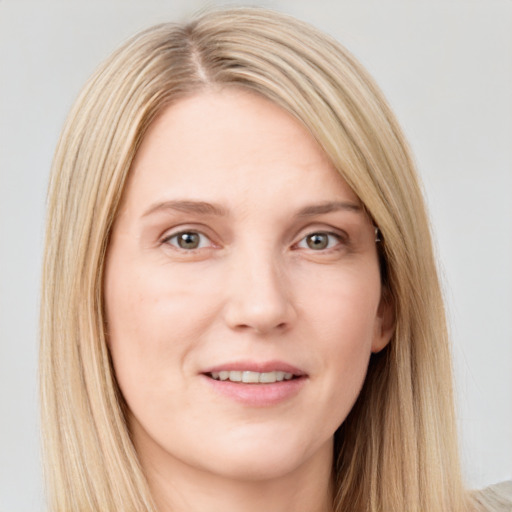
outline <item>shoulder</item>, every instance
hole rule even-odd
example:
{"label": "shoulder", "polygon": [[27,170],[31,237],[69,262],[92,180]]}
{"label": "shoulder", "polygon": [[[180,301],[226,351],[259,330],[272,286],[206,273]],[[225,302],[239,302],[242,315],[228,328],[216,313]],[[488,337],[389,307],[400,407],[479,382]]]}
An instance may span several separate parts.
{"label": "shoulder", "polygon": [[475,492],[474,496],[478,504],[482,507],[481,510],[488,512],[512,512],[512,481],[506,481],[504,482],[490,486],[482,490]]}

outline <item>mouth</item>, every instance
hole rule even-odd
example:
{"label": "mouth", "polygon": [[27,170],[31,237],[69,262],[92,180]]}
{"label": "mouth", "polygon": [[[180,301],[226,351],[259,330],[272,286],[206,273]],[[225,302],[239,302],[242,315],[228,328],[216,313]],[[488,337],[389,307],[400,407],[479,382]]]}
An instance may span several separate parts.
{"label": "mouth", "polygon": [[236,383],[251,384],[272,384],[278,382],[288,381],[302,377],[304,375],[296,375],[290,372],[278,371],[261,372],[244,370],[223,370],[206,373],[205,375],[217,381],[227,381]]}
{"label": "mouth", "polygon": [[276,360],[263,362],[240,360],[238,361],[226,362],[220,365],[204,369],[202,376],[216,394],[226,397],[246,407],[271,407],[292,399],[304,388],[308,379],[308,374],[298,368],[283,361]]}
{"label": "mouth", "polygon": [[239,360],[205,369],[203,375],[215,381],[230,383],[245,384],[277,384],[306,378],[307,374],[302,370],[285,362],[276,360],[263,362],[247,361]]}

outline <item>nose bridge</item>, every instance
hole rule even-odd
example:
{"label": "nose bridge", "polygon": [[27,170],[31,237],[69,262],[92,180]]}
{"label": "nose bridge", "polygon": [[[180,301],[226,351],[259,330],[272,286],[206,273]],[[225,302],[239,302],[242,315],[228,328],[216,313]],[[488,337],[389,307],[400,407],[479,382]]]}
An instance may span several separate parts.
{"label": "nose bridge", "polygon": [[268,332],[274,329],[283,329],[293,321],[294,315],[294,310],[291,300],[291,291],[289,287],[283,260],[277,252],[264,243],[246,245],[238,250],[234,251],[230,262],[227,303],[226,308],[226,319],[230,327],[240,329],[251,329],[260,333]]}

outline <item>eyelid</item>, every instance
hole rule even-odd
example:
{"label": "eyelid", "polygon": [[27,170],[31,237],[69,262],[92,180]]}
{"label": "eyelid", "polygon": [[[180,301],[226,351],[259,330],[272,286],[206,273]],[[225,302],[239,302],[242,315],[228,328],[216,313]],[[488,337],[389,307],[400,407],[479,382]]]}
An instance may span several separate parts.
{"label": "eyelid", "polygon": [[[321,228],[317,229],[308,229],[308,231],[302,235],[300,239],[292,245],[295,248],[310,250],[314,252],[324,252],[336,249],[338,245],[347,245],[349,236],[344,232],[340,230],[335,230],[331,228]],[[307,237],[317,234],[326,235],[330,237],[334,237],[338,243],[333,246],[322,249],[315,250],[308,247],[302,247],[298,245],[306,241]]]}
{"label": "eyelid", "polygon": [[[201,230],[197,228],[184,228],[180,226],[179,230],[173,231],[168,231],[161,237],[160,244],[164,245],[168,245],[179,251],[186,252],[191,252],[196,251],[201,249],[205,249],[215,247],[215,243],[213,242],[211,237],[207,235]],[[207,246],[200,246],[196,248],[192,249],[185,249],[180,247],[176,244],[170,243],[170,240],[187,233],[193,233],[199,235],[203,239],[205,239],[209,242]]]}
{"label": "eyelid", "polygon": [[[214,241],[214,237],[208,233],[210,230],[206,226],[180,225],[166,230],[159,240],[159,245],[167,245],[181,252],[191,252],[203,249],[214,248],[220,246]],[[330,226],[309,226],[306,228],[302,229],[300,234],[296,238],[297,241],[292,244],[292,248],[299,248],[313,251],[315,250],[308,247],[299,247],[299,244],[303,243],[307,237],[316,234],[323,234],[336,239],[339,243],[334,246],[315,251],[317,252],[323,252],[335,249],[339,245],[343,246],[349,244],[349,236],[344,230]],[[194,233],[199,235],[203,240],[202,245],[205,239],[209,242],[206,246],[203,245],[194,249],[185,249],[180,247],[176,244],[170,243],[171,240],[185,233]]]}

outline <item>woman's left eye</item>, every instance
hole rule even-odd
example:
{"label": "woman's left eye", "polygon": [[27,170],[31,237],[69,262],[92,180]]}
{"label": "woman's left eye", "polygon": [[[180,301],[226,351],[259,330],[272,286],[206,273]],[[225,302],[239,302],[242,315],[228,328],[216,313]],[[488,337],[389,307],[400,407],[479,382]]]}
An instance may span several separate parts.
{"label": "woman's left eye", "polygon": [[175,234],[164,239],[163,242],[173,246],[179,249],[185,250],[189,250],[200,249],[206,247],[211,246],[211,242],[209,238],[203,234],[196,231],[184,231],[179,233]]}
{"label": "woman's left eye", "polygon": [[306,235],[297,245],[297,247],[319,251],[332,248],[339,244],[341,240],[340,236],[336,234],[327,232],[316,232]]}

